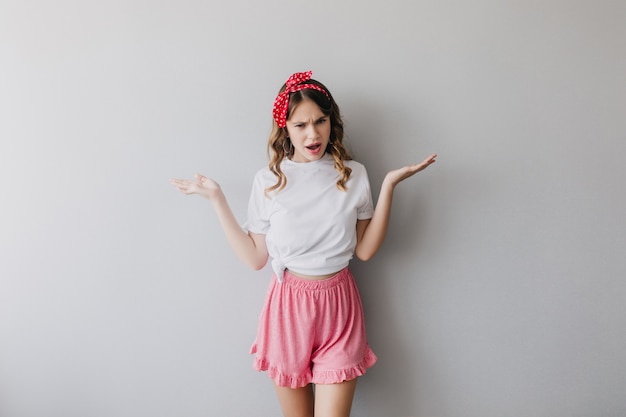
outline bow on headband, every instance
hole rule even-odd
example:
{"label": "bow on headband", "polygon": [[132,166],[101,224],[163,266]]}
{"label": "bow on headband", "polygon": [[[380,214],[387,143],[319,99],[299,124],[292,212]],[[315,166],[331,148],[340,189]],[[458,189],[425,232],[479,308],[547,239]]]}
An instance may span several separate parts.
{"label": "bow on headband", "polygon": [[283,129],[286,125],[286,118],[289,102],[289,94],[295,92],[305,89],[313,89],[324,93],[328,97],[330,97],[328,92],[323,88],[313,84],[300,84],[311,79],[312,71],[306,71],[308,72],[293,73],[286,82],[285,90],[278,95],[275,100],[273,110],[273,117],[279,127]]}

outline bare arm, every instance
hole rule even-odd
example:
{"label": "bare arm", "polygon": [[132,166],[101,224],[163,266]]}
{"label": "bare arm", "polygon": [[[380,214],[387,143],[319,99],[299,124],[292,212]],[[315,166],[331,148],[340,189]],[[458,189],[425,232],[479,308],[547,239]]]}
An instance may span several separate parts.
{"label": "bare arm", "polygon": [[186,194],[198,194],[210,200],[214,208],[227,239],[230,245],[238,257],[247,265],[254,269],[260,269],[267,263],[268,255],[265,239],[265,235],[256,234],[251,232],[247,233],[243,230],[235,218],[229,206],[226,198],[219,185],[213,180],[198,174],[195,175],[196,180],[172,179],[170,182],[176,186],[180,191]]}
{"label": "bare arm", "polygon": [[371,219],[357,221],[357,244],[355,250],[355,255],[360,259],[364,261],[371,259],[382,245],[385,238],[388,226],[394,190],[397,184],[406,179],[423,170],[436,161],[436,154],[433,154],[421,163],[407,166],[389,172],[383,181],[375,210]]}

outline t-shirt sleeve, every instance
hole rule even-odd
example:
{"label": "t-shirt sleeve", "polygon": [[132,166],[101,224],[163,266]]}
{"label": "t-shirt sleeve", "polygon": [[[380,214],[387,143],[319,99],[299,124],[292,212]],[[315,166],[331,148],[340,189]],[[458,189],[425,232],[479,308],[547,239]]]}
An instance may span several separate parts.
{"label": "t-shirt sleeve", "polygon": [[373,202],[369,180],[367,172],[365,168],[366,167],[362,167],[359,180],[360,184],[359,185],[362,189],[363,194],[361,199],[361,203],[357,209],[357,220],[363,220],[372,218],[374,210]]}
{"label": "t-shirt sleeve", "polygon": [[269,228],[269,208],[268,210],[269,199],[264,193],[265,188],[260,174],[257,174],[254,179],[251,193],[248,205],[247,216],[247,221],[244,227],[245,230],[258,234],[266,234]]}

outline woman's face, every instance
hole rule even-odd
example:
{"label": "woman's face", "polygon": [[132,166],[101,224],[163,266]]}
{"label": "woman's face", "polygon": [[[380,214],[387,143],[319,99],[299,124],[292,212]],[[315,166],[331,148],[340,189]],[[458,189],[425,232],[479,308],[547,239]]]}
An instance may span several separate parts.
{"label": "woman's face", "polygon": [[305,99],[295,107],[292,111],[286,125],[289,137],[294,147],[294,153],[291,160],[295,162],[308,162],[318,160],[324,155],[330,139],[331,127],[330,117],[325,115],[316,103],[309,99]]}

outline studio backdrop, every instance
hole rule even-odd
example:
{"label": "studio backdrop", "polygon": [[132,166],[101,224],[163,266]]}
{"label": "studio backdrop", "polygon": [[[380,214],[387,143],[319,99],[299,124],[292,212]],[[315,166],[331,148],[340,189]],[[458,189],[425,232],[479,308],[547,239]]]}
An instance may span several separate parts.
{"label": "studio backdrop", "polygon": [[274,96],[290,73],[309,70],[331,90],[344,115],[347,144],[354,158],[367,166],[375,201],[385,172],[438,153],[438,163],[397,187],[388,235],[381,251],[369,263],[351,262],[364,303],[369,341],[380,360],[359,382],[352,414],[357,417],[612,417],[626,416],[626,196],[623,188],[626,177],[626,3],[618,1],[356,1],[297,1],[135,0],[88,1],[0,0],[0,351],[0,416],[5,417],[267,417],[281,415],[268,375],[254,371],[249,351],[272,270],[251,271],[232,254],[208,200],[181,194],[167,181],[203,173],[221,183],[237,219],[243,223],[254,173],[268,163],[266,148]]}

